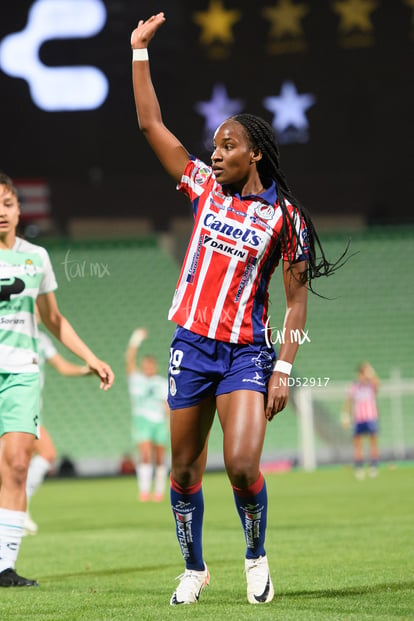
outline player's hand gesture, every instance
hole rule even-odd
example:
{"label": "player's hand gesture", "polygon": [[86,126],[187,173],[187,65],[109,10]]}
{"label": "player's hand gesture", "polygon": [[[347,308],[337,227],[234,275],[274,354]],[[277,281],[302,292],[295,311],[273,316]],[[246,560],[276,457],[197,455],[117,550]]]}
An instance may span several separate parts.
{"label": "player's hand gesture", "polygon": [[98,376],[101,380],[100,388],[106,391],[111,387],[114,381],[114,374],[111,368],[107,363],[95,358],[87,361],[87,365],[91,371],[93,373]]}
{"label": "player's hand gesture", "polygon": [[271,377],[268,387],[267,402],[265,414],[266,418],[270,421],[274,418],[273,417],[285,408],[287,404],[289,395],[289,388],[287,380],[289,376],[278,372],[274,372]]}
{"label": "player's hand gesture", "polygon": [[153,37],[159,28],[165,21],[165,17],[163,12],[161,12],[152,16],[146,20],[139,20],[138,24],[131,36],[131,46],[133,49],[146,48]]}

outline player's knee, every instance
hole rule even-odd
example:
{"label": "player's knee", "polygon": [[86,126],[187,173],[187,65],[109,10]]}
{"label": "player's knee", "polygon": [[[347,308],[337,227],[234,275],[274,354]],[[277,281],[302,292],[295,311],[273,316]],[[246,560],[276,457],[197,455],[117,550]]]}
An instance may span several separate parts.
{"label": "player's knee", "polygon": [[26,483],[27,474],[28,470],[28,462],[24,458],[20,459],[16,458],[9,465],[7,469],[2,473],[2,477],[5,484],[8,482],[8,484],[14,487],[24,487]]}
{"label": "player's knee", "polygon": [[258,469],[257,464],[253,463],[243,458],[233,459],[231,463],[227,465],[227,473],[231,483],[235,487],[242,489],[246,489],[256,481],[258,477]]}
{"label": "player's knee", "polygon": [[194,485],[200,481],[202,477],[202,473],[197,470],[199,469],[183,464],[176,464],[171,469],[171,474],[172,478],[181,488],[185,489],[190,487]]}

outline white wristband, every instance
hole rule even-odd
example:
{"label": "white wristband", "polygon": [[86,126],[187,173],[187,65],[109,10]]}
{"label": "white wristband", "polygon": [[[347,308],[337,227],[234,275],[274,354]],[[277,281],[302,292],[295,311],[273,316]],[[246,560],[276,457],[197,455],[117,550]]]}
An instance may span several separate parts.
{"label": "white wristband", "polygon": [[148,49],[146,48],[140,48],[138,49],[133,49],[132,54],[132,60],[135,61],[147,61],[149,60]]}
{"label": "white wristband", "polygon": [[277,360],[273,370],[275,372],[280,372],[285,374],[290,375],[292,367],[292,364],[282,360]]}
{"label": "white wristband", "polygon": [[134,332],[131,336],[129,342],[129,346],[138,348],[142,343],[144,339],[143,339],[141,335]]}

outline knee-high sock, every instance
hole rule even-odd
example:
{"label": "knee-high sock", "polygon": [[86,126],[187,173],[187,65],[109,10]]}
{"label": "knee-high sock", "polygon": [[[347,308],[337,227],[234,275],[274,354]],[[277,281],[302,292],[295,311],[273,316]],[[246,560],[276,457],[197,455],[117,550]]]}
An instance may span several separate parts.
{"label": "knee-high sock", "polygon": [[39,455],[35,455],[32,459],[29,466],[26,485],[26,492],[28,500],[33,496],[42,483],[46,475],[52,467],[52,463],[47,460]]}
{"label": "knee-high sock", "polygon": [[155,467],[154,486],[154,493],[159,496],[163,496],[165,492],[167,472],[167,467],[164,465],[159,465]]}
{"label": "knee-high sock", "polygon": [[140,463],[136,468],[138,487],[140,492],[144,494],[149,494],[150,492],[152,482],[153,470],[153,465],[146,463]]}
{"label": "knee-high sock", "polygon": [[267,492],[264,478],[261,473],[258,479],[253,485],[245,489],[237,488],[233,486],[233,490],[236,507],[239,514],[246,541],[246,558],[252,559],[265,555],[264,545],[267,520]]}
{"label": "knee-high sock", "polygon": [[204,570],[204,564],[202,552],[202,532],[204,508],[204,503],[202,491],[201,482],[187,488],[183,488],[176,483],[171,476],[171,486],[170,491],[171,505],[176,525],[176,534],[187,569],[199,570]]}
{"label": "knee-high sock", "polygon": [[10,568],[14,568],[17,558],[22,538],[25,518],[25,512],[0,508],[0,572]]}

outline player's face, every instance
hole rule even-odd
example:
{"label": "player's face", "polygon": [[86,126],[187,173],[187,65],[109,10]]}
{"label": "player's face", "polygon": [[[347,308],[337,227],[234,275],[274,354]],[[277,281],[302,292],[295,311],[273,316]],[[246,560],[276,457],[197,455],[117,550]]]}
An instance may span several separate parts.
{"label": "player's face", "polygon": [[213,170],[218,183],[236,186],[245,183],[253,171],[251,165],[253,153],[252,149],[248,142],[245,130],[241,124],[233,120],[229,120],[222,123],[216,131],[214,138],[214,150],[211,157]]}
{"label": "player's face", "polygon": [[15,232],[19,220],[20,210],[18,200],[16,196],[10,190],[7,186],[0,184],[0,237],[4,238],[5,235]]}
{"label": "player's face", "polygon": [[158,370],[157,364],[154,359],[149,357],[146,357],[142,359],[141,368],[142,371],[145,376],[150,377],[156,374]]}

